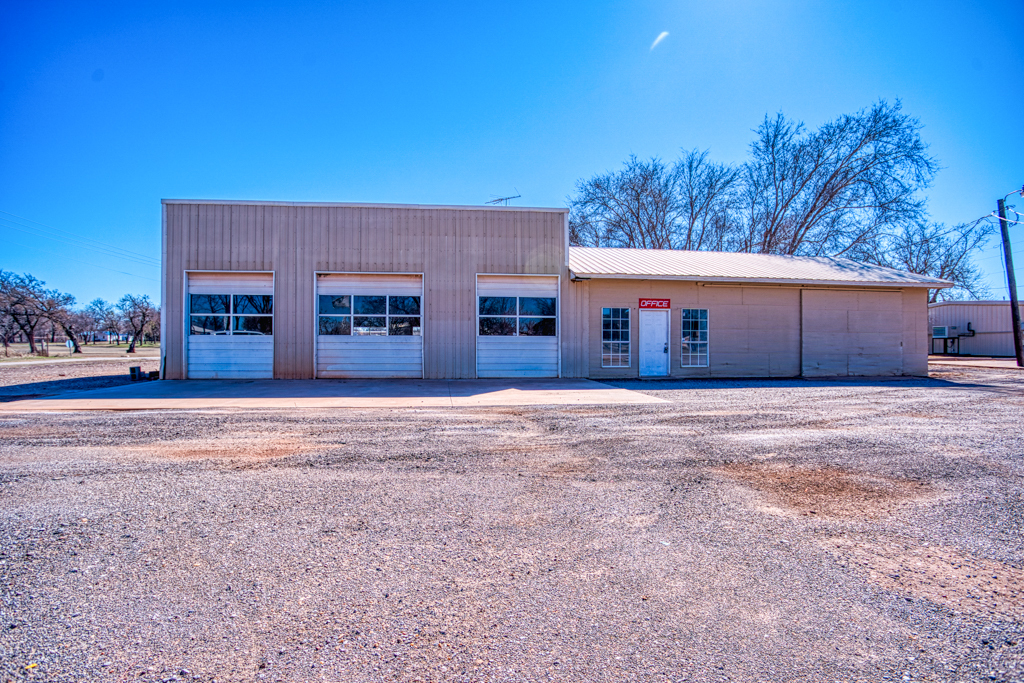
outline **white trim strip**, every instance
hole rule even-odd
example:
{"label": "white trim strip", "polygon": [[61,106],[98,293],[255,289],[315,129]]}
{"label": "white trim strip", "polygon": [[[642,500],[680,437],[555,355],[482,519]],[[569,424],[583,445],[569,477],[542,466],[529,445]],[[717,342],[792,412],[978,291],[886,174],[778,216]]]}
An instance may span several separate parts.
{"label": "white trim strip", "polygon": [[336,208],[380,208],[422,210],[460,210],[483,211],[512,212],[532,212],[569,213],[569,208],[539,207],[517,207],[473,205],[437,205],[382,203],[326,202],[303,202],[243,200],[189,199],[161,199],[162,204],[169,205],[222,205],[245,206],[282,206]]}

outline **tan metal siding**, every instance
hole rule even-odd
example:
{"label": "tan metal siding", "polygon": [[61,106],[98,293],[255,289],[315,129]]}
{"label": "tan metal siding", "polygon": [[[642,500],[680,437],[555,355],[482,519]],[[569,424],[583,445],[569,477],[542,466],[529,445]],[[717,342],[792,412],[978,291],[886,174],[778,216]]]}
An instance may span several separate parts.
{"label": "tan metal siding", "polygon": [[[589,331],[590,315],[589,293],[590,285],[589,281],[570,282],[567,277],[562,281],[560,324],[562,332],[562,377],[589,377],[590,351],[590,335]],[[600,328],[596,333],[600,336]]]}
{"label": "tan metal siding", "polygon": [[928,330],[927,326],[928,312],[927,304],[928,298],[928,290],[924,288],[910,288],[902,290],[903,304],[903,375],[928,376]]}
{"label": "tan metal siding", "polygon": [[904,336],[902,291],[827,290],[805,289],[802,293],[802,372],[803,376],[898,375],[903,374],[903,350]]}
{"label": "tan metal siding", "polygon": [[263,270],[275,272],[275,376],[281,378],[311,378],[313,374],[314,271],[367,272],[423,272],[425,293],[424,373],[427,378],[467,378],[475,376],[475,279],[477,273],[561,274],[564,270],[564,211],[359,206],[207,203],[167,203],[164,311],[167,322],[165,338],[167,378],[182,378],[183,325],[182,273],[186,270]]}
{"label": "tan metal siding", "polygon": [[[1009,301],[981,301],[973,302],[941,303],[928,308],[929,319],[927,332],[933,326],[957,327],[950,330],[950,334],[966,334],[968,322],[976,334],[972,337],[960,337],[959,342],[959,353],[964,355],[1014,357],[1011,310]],[[935,343],[936,350],[942,351],[940,345]],[[1024,315],[1024,305],[1020,306]]]}
{"label": "tan metal siding", "polygon": [[[691,282],[677,281],[597,279],[587,282],[587,297],[573,297],[571,304],[576,307],[585,306],[587,329],[572,327],[574,334],[583,334],[587,344],[584,374],[594,378],[638,377],[639,310],[637,301],[642,297],[671,298],[669,375],[675,377],[791,377],[799,374],[799,288],[706,286]],[[601,368],[601,316],[603,307],[623,307],[631,310],[631,364],[629,368]],[[680,367],[681,308],[700,308],[709,310],[709,367]]]}

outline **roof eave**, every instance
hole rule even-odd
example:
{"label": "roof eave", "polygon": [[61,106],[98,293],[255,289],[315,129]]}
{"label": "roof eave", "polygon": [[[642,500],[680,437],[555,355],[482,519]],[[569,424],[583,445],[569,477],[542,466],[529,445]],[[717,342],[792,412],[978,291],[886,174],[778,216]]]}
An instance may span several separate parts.
{"label": "roof eave", "polygon": [[942,280],[914,282],[858,281],[769,278],[747,278],[716,276],[673,275],[653,274],[590,273],[570,270],[572,277],[582,279],[610,279],[659,280],[747,284],[803,285],[862,287],[919,288],[940,289],[953,287],[954,283]]}
{"label": "roof eave", "polygon": [[222,205],[255,206],[307,207],[322,208],[366,208],[389,209],[444,210],[527,212],[568,213],[569,208],[472,205],[441,205],[419,204],[339,202],[306,202],[284,201],[198,199],[185,199],[165,198],[160,201],[165,205]]}

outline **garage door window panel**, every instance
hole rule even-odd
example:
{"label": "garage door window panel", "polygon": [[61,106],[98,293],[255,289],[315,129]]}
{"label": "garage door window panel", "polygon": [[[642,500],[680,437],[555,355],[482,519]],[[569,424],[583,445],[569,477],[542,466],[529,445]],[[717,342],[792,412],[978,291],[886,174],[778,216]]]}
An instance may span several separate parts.
{"label": "garage door window panel", "polygon": [[358,315],[386,315],[387,296],[354,296],[353,312]]}
{"label": "garage door window panel", "polygon": [[556,298],[524,297],[519,297],[519,316],[537,316],[554,317],[556,314]]}
{"label": "garage door window panel", "polygon": [[353,334],[357,336],[387,336],[387,331],[386,316],[353,316]]}
{"label": "garage door window panel", "polygon": [[388,336],[418,336],[421,334],[419,317],[405,317],[389,316],[388,331]]}
{"label": "garage door window panel", "polygon": [[233,323],[232,334],[239,335],[272,335],[272,316],[233,316]]}
{"label": "garage door window panel", "polygon": [[480,316],[517,316],[516,297],[480,297]]}
{"label": "garage door window panel", "polygon": [[519,317],[519,336],[556,336],[556,327],[554,318],[535,318]]}
{"label": "garage door window panel", "polygon": [[319,321],[318,330],[319,335],[352,336],[421,336],[421,298],[416,296],[358,295],[319,295],[318,300]]}
{"label": "garage door window panel", "polygon": [[319,335],[351,335],[351,316],[320,316],[319,321]]}
{"label": "garage door window panel", "polygon": [[557,306],[557,299],[553,297],[479,297],[479,336],[556,336],[557,330],[556,316]]}
{"label": "garage door window panel", "polygon": [[273,297],[266,295],[234,295],[234,314],[251,315],[271,315],[273,312]]}
{"label": "garage door window panel", "polygon": [[517,321],[516,317],[480,317],[479,332],[481,336],[515,336]]}
{"label": "garage door window panel", "polygon": [[231,295],[192,294],[190,297],[190,313],[195,314],[231,314]]}
{"label": "garage door window panel", "polygon": [[420,298],[416,296],[390,296],[388,299],[388,314],[391,316],[420,316]]}
{"label": "garage door window panel", "polygon": [[190,294],[189,298],[190,316],[189,335],[273,335],[273,295]]}
{"label": "garage door window panel", "polygon": [[196,316],[191,316],[190,335],[224,335],[228,334],[228,321],[231,319],[227,316]]}

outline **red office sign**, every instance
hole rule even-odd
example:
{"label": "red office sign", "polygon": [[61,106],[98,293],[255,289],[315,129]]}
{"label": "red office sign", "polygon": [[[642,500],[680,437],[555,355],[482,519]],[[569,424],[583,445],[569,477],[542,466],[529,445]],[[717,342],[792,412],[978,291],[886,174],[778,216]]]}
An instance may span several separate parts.
{"label": "red office sign", "polygon": [[649,309],[670,310],[670,299],[647,299],[641,298],[639,301],[639,309]]}

